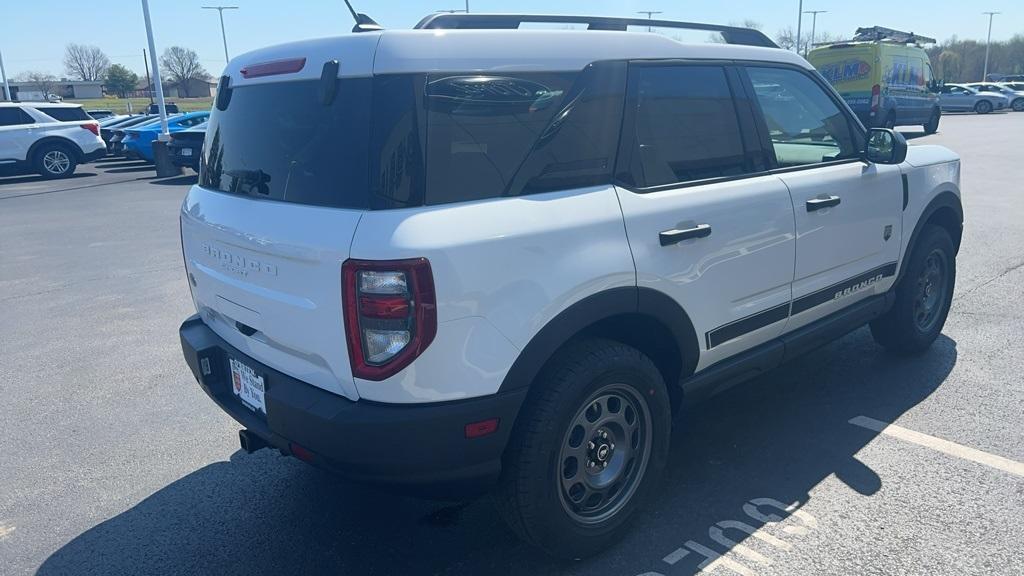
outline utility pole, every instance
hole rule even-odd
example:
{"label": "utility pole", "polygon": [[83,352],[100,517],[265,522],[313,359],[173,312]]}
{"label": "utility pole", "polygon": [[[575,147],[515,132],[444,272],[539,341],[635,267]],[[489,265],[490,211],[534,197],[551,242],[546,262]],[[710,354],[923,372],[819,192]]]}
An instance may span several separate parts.
{"label": "utility pole", "polygon": [[[637,11],[638,14],[645,14],[648,16],[648,20],[651,20],[653,14],[660,14],[664,12],[660,11]],[[648,32],[653,32],[653,30],[651,26],[648,27]]]}
{"label": "utility pole", "polygon": [[815,37],[816,29],[816,20],[817,14],[822,13],[826,13],[829,11],[823,10],[809,10],[802,13],[808,13],[813,15],[812,20],[812,30],[810,38],[810,42],[805,46],[804,56],[806,57],[808,54],[810,49],[813,49]]}
{"label": "utility pole", "polygon": [[2,52],[0,52],[0,78],[1,76],[4,88],[4,99],[8,101],[12,101],[13,99],[3,63]]}
{"label": "utility pole", "polygon": [[987,82],[987,78],[989,59],[991,39],[992,24],[994,15],[1002,14],[1000,12],[996,11],[982,12],[989,16],[988,34],[987,36],[983,76],[981,80],[983,82]]}
{"label": "utility pole", "polygon": [[147,55],[146,49],[143,49],[144,62],[146,74],[148,91],[151,105],[153,102],[153,88],[152,81],[150,75],[150,68],[148,60]]}
{"label": "utility pole", "polygon": [[229,60],[229,59],[223,15],[223,10],[239,9],[237,6],[202,6],[201,9],[206,9],[217,10],[219,15],[225,59],[226,64]]}
{"label": "utility pole", "polygon": [[801,43],[802,25],[802,16],[804,12],[802,8],[803,4],[803,0],[799,0],[798,15],[798,23],[796,37],[796,50],[797,54],[800,54]]}

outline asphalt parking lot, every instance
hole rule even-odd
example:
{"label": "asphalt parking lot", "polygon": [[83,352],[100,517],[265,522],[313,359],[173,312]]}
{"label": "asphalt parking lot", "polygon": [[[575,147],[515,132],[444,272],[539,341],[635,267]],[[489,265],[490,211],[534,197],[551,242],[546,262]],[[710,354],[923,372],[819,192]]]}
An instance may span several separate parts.
{"label": "asphalt parking lot", "polygon": [[238,450],[237,425],[204,396],[181,358],[177,327],[192,310],[179,247],[177,209],[194,176],[157,180],[148,166],[109,160],[81,168],[76,178],[50,183],[33,176],[0,178],[0,424],[0,574],[558,574],[678,576],[705,573],[750,575],[837,574],[1021,574],[1024,570],[1024,165],[1024,113],[946,116],[934,137],[906,129],[914,144],[942,144],[963,155],[966,224],[953,307],[943,335],[926,355],[907,360],[888,356],[861,330],[693,409],[675,432],[670,467],[659,499],[621,543],[589,561],[555,562],[517,541],[486,500],[463,503],[428,502],[349,483],[267,450],[249,456]]}

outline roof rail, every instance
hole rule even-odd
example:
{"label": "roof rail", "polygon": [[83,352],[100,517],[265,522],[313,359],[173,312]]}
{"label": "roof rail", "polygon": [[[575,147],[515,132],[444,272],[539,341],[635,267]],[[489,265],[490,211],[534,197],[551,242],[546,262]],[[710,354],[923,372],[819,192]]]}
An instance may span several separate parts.
{"label": "roof rail", "polygon": [[524,23],[565,23],[588,24],[587,30],[626,31],[628,26],[670,28],[707,31],[720,33],[726,43],[731,44],[778,48],[776,44],[762,32],[754,29],[698,23],[631,18],[560,15],[435,13],[422,19],[414,28],[419,29],[517,29]]}
{"label": "roof rail", "polygon": [[936,39],[918,35],[912,32],[905,32],[878,26],[857,28],[853,41],[890,41],[904,44],[915,43],[936,44]]}

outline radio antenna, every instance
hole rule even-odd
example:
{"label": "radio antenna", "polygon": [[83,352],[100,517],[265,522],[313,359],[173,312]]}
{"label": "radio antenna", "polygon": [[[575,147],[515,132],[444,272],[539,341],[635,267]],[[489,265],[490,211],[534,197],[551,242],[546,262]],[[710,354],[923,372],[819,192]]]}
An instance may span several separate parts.
{"label": "radio antenna", "polygon": [[371,18],[365,14],[356,12],[349,0],[344,0],[344,2],[356,23],[352,30],[353,33],[377,31],[383,30],[383,27],[376,22]]}

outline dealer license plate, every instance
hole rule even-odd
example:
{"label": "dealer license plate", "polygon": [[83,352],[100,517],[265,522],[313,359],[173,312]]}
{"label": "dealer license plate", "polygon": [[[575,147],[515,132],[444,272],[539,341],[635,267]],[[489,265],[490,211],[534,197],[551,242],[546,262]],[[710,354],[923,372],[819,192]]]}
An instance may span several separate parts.
{"label": "dealer license plate", "polygon": [[232,386],[234,394],[250,409],[266,414],[265,395],[265,385],[263,376],[259,375],[250,367],[234,359],[230,359],[230,365],[232,377]]}
{"label": "dealer license plate", "polygon": [[182,157],[183,156],[192,156],[193,152],[191,148],[182,148],[180,152]]}

